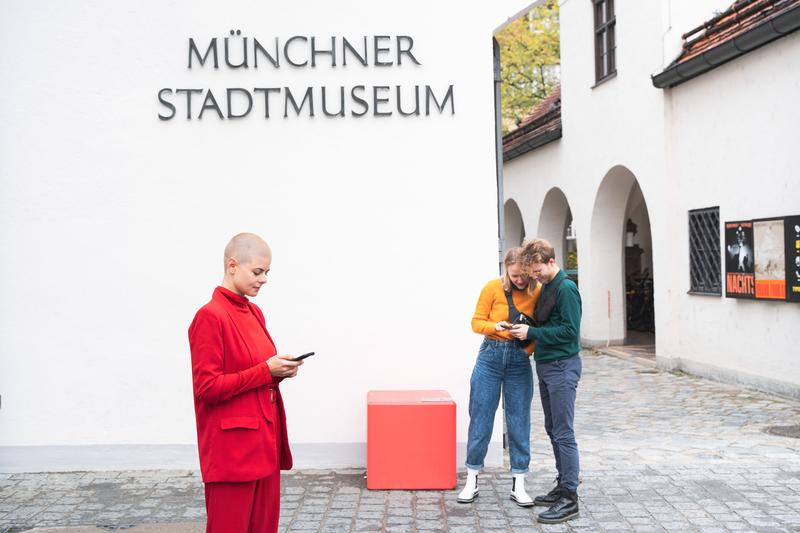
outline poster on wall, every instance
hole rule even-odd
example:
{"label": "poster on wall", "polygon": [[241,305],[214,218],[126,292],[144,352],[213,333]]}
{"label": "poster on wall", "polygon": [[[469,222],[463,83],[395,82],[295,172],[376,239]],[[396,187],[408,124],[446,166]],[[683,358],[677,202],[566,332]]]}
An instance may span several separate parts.
{"label": "poster on wall", "polygon": [[748,221],[725,222],[726,276],[726,296],[733,298],[746,298],[751,299],[755,297],[753,241],[753,221]]}
{"label": "poster on wall", "polygon": [[800,302],[800,216],[785,217],[784,231],[785,235],[785,241],[787,300],[791,302]]}
{"label": "poster on wall", "polygon": [[753,232],[755,275],[755,293],[756,299],[778,300],[786,300],[786,261],[784,231],[784,218],[777,219],[766,219],[753,221]]}

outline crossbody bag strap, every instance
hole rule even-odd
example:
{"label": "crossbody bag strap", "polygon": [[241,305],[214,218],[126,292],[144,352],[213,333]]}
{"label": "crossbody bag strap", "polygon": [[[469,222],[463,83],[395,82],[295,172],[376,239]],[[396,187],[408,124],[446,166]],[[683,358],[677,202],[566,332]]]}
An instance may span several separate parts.
{"label": "crossbody bag strap", "polygon": [[512,294],[513,296],[513,287],[511,291],[504,291],[507,300],[509,311],[509,315],[508,322],[513,324],[517,322],[517,321],[520,316],[524,316],[528,321],[532,323],[533,321],[532,317],[526,315],[517,309],[513,301]]}
{"label": "crossbody bag strap", "polygon": [[566,277],[566,275],[556,282],[552,288],[548,288],[547,293],[543,298],[541,295],[537,302],[534,313],[535,322],[537,326],[541,326],[545,324],[556,305],[559,287]]}
{"label": "crossbody bag strap", "polygon": [[504,291],[507,300],[508,306],[509,311],[508,322],[514,324],[521,313],[516,307],[513,301],[512,294],[513,289],[510,291]]}

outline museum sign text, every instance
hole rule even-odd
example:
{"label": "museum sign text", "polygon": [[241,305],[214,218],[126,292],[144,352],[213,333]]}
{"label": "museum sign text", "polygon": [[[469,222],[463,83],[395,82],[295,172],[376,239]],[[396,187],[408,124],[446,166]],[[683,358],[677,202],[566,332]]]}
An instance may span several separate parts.
{"label": "museum sign text", "polygon": [[351,79],[353,70],[415,68],[422,65],[415,51],[413,37],[405,35],[384,35],[364,36],[353,39],[336,36],[321,38],[299,35],[262,41],[254,37],[242,36],[241,30],[230,30],[229,35],[221,39],[215,37],[203,43],[189,37],[187,51],[188,70],[250,69],[269,72],[270,86],[229,87],[221,89],[191,87],[161,88],[157,95],[160,108],[158,116],[163,122],[184,116],[187,120],[210,118],[223,120],[243,118],[252,115],[265,118],[318,117],[331,118],[398,115],[406,117],[428,116],[434,114],[455,114],[454,89],[452,84],[442,87],[425,84],[366,84],[316,85],[299,88],[275,83],[274,72],[284,69],[312,69],[320,67],[342,70]]}

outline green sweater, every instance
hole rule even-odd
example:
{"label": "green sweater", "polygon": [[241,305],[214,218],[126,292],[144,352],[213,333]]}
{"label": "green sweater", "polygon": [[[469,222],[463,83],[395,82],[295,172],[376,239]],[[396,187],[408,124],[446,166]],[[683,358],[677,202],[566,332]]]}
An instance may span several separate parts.
{"label": "green sweater", "polygon": [[[529,326],[527,338],[535,340],[534,361],[549,361],[567,358],[579,353],[580,349],[579,339],[582,308],[580,295],[577,287],[571,279],[564,279],[558,288],[556,304],[544,326],[540,327]],[[540,298],[545,298],[550,289],[558,280],[566,277],[565,272],[561,269],[551,282],[543,285]]]}

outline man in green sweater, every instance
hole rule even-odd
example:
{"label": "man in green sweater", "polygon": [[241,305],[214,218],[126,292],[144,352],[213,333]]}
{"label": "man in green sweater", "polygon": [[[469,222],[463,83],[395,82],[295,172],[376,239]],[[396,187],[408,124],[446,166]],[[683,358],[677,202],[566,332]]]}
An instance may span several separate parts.
{"label": "man in green sweater", "polygon": [[548,510],[538,515],[539,523],[559,523],[579,517],[577,489],[579,472],[579,454],[573,427],[575,399],[577,386],[581,376],[580,343],[581,299],[577,287],[556,264],[554,247],[546,240],[538,239],[523,244],[523,270],[544,285],[534,312],[534,325],[516,325],[511,331],[512,335],[521,340],[535,340],[534,357],[544,415],[545,428],[553,448],[558,476],[557,486],[546,495],[535,498],[534,504],[549,506]]}

